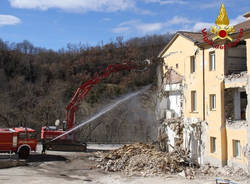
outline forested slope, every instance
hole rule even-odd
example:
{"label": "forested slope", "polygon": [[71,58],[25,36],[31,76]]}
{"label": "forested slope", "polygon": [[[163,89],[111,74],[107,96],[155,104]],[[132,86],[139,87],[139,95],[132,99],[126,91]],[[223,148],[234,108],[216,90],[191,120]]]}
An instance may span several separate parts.
{"label": "forested slope", "polygon": [[[69,43],[66,48],[55,51],[34,47],[28,40],[21,43],[10,43],[0,40],[0,127],[28,126],[39,130],[42,125],[53,125],[56,119],[65,119],[65,108],[72,97],[76,89],[84,82],[88,80],[103,69],[109,64],[131,61],[136,62],[148,59],[155,61],[159,52],[168,42],[172,36],[171,34],[155,35],[139,38],[135,38],[125,41],[119,36],[115,41],[104,45],[90,46],[83,44],[74,45]],[[155,70],[151,69],[143,72],[127,71],[116,73],[104,80],[99,84],[92,88],[88,95],[85,97],[77,116],[79,121],[82,116],[91,114],[93,110],[112,99],[133,90],[151,83],[155,80]]]}

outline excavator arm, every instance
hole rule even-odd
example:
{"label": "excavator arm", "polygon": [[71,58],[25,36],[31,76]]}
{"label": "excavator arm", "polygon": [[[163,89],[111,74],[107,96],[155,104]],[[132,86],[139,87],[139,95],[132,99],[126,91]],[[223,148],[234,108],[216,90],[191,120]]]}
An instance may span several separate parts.
{"label": "excavator arm", "polygon": [[81,101],[88,93],[93,86],[98,83],[103,79],[109,77],[112,73],[121,71],[125,70],[129,70],[139,67],[135,63],[129,62],[125,63],[119,64],[112,64],[108,65],[105,69],[95,76],[93,79],[89,80],[81,85],[76,91],[73,97],[70,102],[66,108],[66,129],[68,130],[74,127],[75,121],[75,113],[77,110]]}

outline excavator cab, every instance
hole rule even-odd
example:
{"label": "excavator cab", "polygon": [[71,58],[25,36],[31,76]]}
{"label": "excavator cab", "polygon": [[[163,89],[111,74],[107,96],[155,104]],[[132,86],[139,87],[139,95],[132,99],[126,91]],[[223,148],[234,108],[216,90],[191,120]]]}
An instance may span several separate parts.
{"label": "excavator cab", "polygon": [[41,136],[41,138],[43,146],[43,153],[45,150],[56,151],[67,151],[82,152],[86,151],[87,146],[86,143],[83,143],[79,141],[75,140],[74,135],[71,133],[64,136],[56,140],[52,140],[66,132],[66,121],[64,121],[56,120],[55,125],[56,126],[46,126],[42,127]]}

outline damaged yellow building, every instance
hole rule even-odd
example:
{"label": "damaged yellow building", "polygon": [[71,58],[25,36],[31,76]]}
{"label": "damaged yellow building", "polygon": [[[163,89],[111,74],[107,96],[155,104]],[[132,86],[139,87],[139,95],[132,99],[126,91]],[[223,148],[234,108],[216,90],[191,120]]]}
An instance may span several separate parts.
{"label": "damaged yellow building", "polygon": [[[171,118],[176,116],[168,112],[175,112],[181,106],[181,115],[184,119],[185,128],[184,135],[184,144],[185,148],[190,150],[193,159],[201,164],[209,163],[213,165],[220,166],[228,165],[235,167],[241,167],[248,170],[250,166],[250,132],[249,128],[250,116],[250,112],[248,103],[250,99],[250,16],[250,12],[244,15],[246,21],[234,26],[235,32],[230,36],[236,41],[242,28],[244,31],[239,43],[234,47],[223,49],[213,47],[203,40],[203,33],[187,32],[177,32],[172,39],[158,56],[164,59],[163,75],[172,70],[182,77],[182,80],[170,81],[163,83],[164,89],[169,94],[182,94],[182,96],[169,97],[165,111],[166,113],[165,118]],[[227,44],[231,41],[226,40],[216,40],[215,43],[222,45]],[[208,37],[211,39],[213,35],[208,32]]]}

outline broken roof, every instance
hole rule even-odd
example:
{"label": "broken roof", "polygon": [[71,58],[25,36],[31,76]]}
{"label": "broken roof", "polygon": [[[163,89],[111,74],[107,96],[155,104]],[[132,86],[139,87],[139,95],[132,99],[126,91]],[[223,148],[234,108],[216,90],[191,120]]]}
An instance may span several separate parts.
{"label": "broken roof", "polygon": [[164,83],[168,84],[172,84],[181,83],[183,78],[180,74],[177,73],[174,69],[170,68],[171,69],[168,69],[164,75]]}
{"label": "broken roof", "polygon": [[[196,44],[204,44],[203,36],[201,32],[194,32],[182,31],[178,31],[174,36],[170,42],[165,46],[163,50],[159,53],[158,57],[161,57],[162,55],[170,46],[179,35],[181,35],[186,38],[190,40]],[[233,35],[238,34],[240,31],[240,29],[243,29],[245,33],[245,31],[249,31],[250,29],[250,20],[247,20],[243,22],[235,25],[234,28],[235,29],[235,33],[233,33]],[[207,32],[207,36],[210,40],[212,38],[213,34],[209,32]]]}
{"label": "broken roof", "polygon": [[194,42],[197,42],[202,43],[203,41],[202,33],[200,32],[193,32],[181,31],[176,32],[178,33],[189,39]]}

